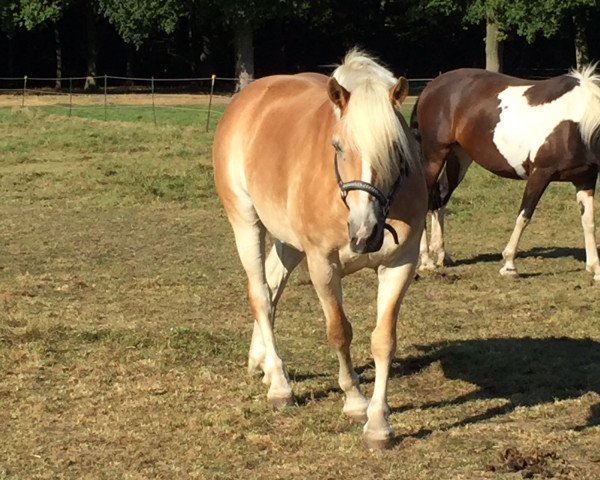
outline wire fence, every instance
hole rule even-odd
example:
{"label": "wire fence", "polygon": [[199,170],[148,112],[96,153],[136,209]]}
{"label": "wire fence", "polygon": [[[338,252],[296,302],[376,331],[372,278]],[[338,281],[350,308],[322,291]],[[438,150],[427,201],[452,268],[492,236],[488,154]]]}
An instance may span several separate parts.
{"label": "wire fence", "polygon": [[[157,125],[161,113],[166,111],[182,113],[186,112],[199,122],[204,122],[206,132],[218,119],[222,110],[214,108],[215,103],[227,103],[235,90],[237,79],[217,76],[190,78],[164,78],[103,75],[95,76],[54,78],[50,77],[0,77],[0,107],[52,107],[69,116],[94,109],[93,117],[106,120],[114,109],[147,109],[151,114],[151,120]],[[416,96],[431,79],[427,78],[409,79],[410,94]]]}

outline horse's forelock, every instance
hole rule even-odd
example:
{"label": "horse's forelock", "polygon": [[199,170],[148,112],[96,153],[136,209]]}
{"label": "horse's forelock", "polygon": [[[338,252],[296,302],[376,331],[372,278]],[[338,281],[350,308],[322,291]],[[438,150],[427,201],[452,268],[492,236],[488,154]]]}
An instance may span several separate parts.
{"label": "horse's forelock", "polygon": [[[414,168],[418,165],[416,147],[411,143],[412,139],[405,123],[398,116],[390,100],[389,91],[396,84],[396,79],[390,71],[362,51],[354,49],[347,54],[343,63],[334,71],[333,76],[351,95],[343,120],[346,133],[351,141],[360,151],[363,157],[373,168],[384,183],[393,183],[400,173],[402,159]],[[398,153],[402,158],[398,158]]]}

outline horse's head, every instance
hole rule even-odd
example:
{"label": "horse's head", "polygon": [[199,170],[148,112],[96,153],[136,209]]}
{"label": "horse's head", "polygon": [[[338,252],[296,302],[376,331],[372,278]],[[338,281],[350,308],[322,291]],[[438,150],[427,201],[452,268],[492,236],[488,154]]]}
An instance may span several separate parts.
{"label": "horse's head", "polygon": [[366,56],[347,60],[335,71],[328,84],[328,92],[338,118],[332,136],[332,143],[335,153],[334,168],[342,198],[348,209],[348,231],[351,250],[357,253],[367,253],[379,250],[383,243],[385,223],[389,208],[409,161],[414,157],[414,151],[409,142],[406,124],[398,109],[408,94],[408,81],[402,77],[397,80],[385,69]]}

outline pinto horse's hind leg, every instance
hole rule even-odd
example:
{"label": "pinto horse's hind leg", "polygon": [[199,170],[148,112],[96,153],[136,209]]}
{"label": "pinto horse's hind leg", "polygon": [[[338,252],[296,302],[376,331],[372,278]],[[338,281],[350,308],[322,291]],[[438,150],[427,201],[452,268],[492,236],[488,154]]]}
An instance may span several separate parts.
{"label": "pinto horse's hind leg", "polygon": [[307,259],[311,280],[316,291],[323,309],[326,320],[327,338],[329,343],[336,351],[339,362],[339,385],[345,395],[343,412],[355,421],[366,422],[366,411],[369,402],[360,390],[359,377],[353,367],[350,351],[350,347],[353,335],[352,326],[345,314],[342,306],[341,267],[337,258],[333,259],[324,258],[317,253],[312,255],[308,254]]}
{"label": "pinto horse's hind leg", "polygon": [[516,220],[515,226],[508,243],[502,253],[503,258],[505,262],[503,266],[500,270],[500,274],[507,277],[518,277],[518,273],[514,263],[519,241],[524,230],[530,222],[531,218],[540,199],[550,181],[551,173],[542,169],[535,169],[528,178],[519,213]]}
{"label": "pinto horse's hind leg", "polygon": [[[292,247],[276,241],[273,245],[266,261],[266,279],[270,290],[272,310],[271,321],[273,328],[276,307],[290,275],[294,269],[304,257],[304,254]],[[257,372],[264,371],[265,347],[260,328],[255,321],[251,344],[249,351],[248,368],[249,373],[252,374]],[[265,375],[265,383],[269,380]]]}
{"label": "pinto horse's hind leg", "polygon": [[576,184],[577,194],[577,201],[580,207],[581,215],[581,221],[583,229],[586,253],[586,270],[592,273],[595,281],[600,281],[600,264],[595,235],[594,208],[593,202],[596,178],[596,172],[591,181],[592,185],[582,185]]}

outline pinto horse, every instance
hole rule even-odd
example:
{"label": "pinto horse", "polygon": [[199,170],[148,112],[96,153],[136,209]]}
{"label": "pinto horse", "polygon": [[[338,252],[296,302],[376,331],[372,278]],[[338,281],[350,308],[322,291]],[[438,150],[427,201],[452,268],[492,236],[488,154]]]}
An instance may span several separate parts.
{"label": "pinto horse", "polygon": [[[306,256],[310,276],[325,314],[327,338],[339,358],[339,384],[345,395],[343,412],[355,420],[365,421],[364,438],[369,449],[389,447],[393,433],[388,420],[387,387],[390,364],[396,348],[396,324],[401,302],[412,279],[418,259],[419,241],[427,208],[427,192],[417,144],[398,109],[409,91],[406,78],[396,79],[388,70],[360,51],[351,50],[331,77],[313,73],[270,76],[255,81],[236,95],[220,120],[214,139],[213,156],[216,187],[233,229],[239,256],[248,278],[248,296],[255,322],[249,353],[248,371],[264,371],[263,382],[269,385],[267,397],[275,407],[291,404],[293,400],[290,383],[276,346],[273,331],[275,308],[290,274],[296,265]],[[377,321],[370,340],[376,369],[374,391],[370,402],[362,394],[350,354],[352,327],[343,310],[341,278],[362,268],[372,268],[378,273]],[[274,245],[266,256],[265,237],[268,231],[274,239]]]}
{"label": "pinto horse", "polygon": [[519,240],[548,184],[552,181],[572,182],[576,189],[576,198],[580,207],[586,253],[586,268],[600,281],[600,266],[595,237],[593,198],[600,162],[600,77],[594,73],[594,65],[582,70],[542,81],[526,80],[478,69],[461,69],[445,73],[431,81],[422,92],[413,111],[411,127],[418,129],[424,160],[424,168],[428,186],[432,193],[434,214],[430,250],[435,254],[433,261],[429,255],[425,231],[421,243],[421,265],[425,268],[443,265],[445,255],[443,237],[443,208],[473,161],[495,174],[503,177],[526,180],[526,186],[513,232],[503,253],[504,263],[499,273],[506,276],[518,276],[514,261]]}

